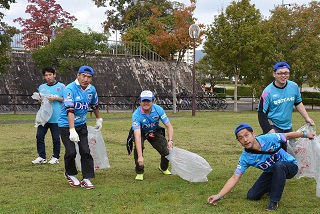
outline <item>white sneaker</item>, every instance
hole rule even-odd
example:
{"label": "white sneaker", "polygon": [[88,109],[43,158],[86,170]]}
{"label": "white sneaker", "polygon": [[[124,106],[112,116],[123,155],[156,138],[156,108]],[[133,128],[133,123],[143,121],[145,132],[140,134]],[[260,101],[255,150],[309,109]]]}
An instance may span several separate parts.
{"label": "white sneaker", "polygon": [[43,164],[47,162],[46,159],[39,157],[36,158],[36,159],[31,162],[34,164]]}
{"label": "white sneaker", "polygon": [[59,159],[52,156],[50,161],[47,163],[51,164],[55,164],[59,163]]}
{"label": "white sneaker", "polygon": [[94,187],[94,186],[89,179],[83,179],[81,182],[81,187],[85,187],[87,189],[93,189]]}
{"label": "white sneaker", "polygon": [[78,187],[80,186],[80,182],[79,181],[76,177],[77,176],[71,175],[67,175],[65,172],[65,177],[69,183],[72,187]]}

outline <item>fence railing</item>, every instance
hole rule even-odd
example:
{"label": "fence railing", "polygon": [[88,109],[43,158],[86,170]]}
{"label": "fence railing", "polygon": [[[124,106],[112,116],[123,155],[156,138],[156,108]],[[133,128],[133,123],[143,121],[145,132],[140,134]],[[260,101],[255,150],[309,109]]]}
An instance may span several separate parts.
{"label": "fence railing", "polygon": [[[165,59],[140,42],[132,42],[120,41],[108,40],[107,44],[108,48],[105,54],[114,56],[137,57],[152,61],[166,61]],[[16,34],[12,37],[11,48],[14,50],[25,51],[32,50],[40,48],[45,46],[50,43],[50,35],[39,34],[35,33],[22,34]]]}
{"label": "fence railing", "polygon": [[[0,94],[0,113],[11,113],[15,114],[20,113],[27,113],[25,112],[33,113],[37,112],[40,107],[37,101],[32,99],[31,95],[13,94]],[[139,96],[134,96],[130,95],[124,96],[110,95],[106,96],[102,95],[103,96],[99,96],[99,106],[100,110],[108,112],[111,111],[134,111],[139,105]],[[226,99],[213,96],[196,96],[196,106],[197,110],[225,110],[229,105],[233,103],[232,97],[229,97]],[[155,102],[162,107],[167,110],[173,108],[172,95],[160,95],[155,97]],[[192,106],[192,96],[178,96],[177,101],[177,110],[191,110]],[[248,107],[244,109],[250,111],[256,111],[257,100],[251,97],[238,97],[239,101],[245,102]],[[312,103],[309,103],[308,110],[320,109],[317,105],[316,100],[312,99]],[[233,110],[229,106],[229,110]]]}

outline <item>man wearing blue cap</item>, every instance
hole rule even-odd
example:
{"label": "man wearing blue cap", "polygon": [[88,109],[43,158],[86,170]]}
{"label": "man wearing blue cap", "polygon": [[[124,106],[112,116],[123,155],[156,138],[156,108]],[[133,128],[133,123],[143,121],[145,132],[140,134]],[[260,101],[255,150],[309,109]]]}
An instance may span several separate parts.
{"label": "man wearing blue cap", "polygon": [[[154,104],[154,97],[153,93],[149,90],[141,91],[140,98],[140,105],[134,112],[132,116],[132,129],[134,133],[134,140],[135,144],[134,151],[134,157],[136,168],[136,180],[143,180],[144,170],[144,156],[143,158],[144,141],[147,140],[158,152],[161,156],[161,159],[159,169],[163,174],[167,175],[171,175],[171,173],[168,169],[169,165],[169,160],[165,156],[169,155],[169,149],[172,148],[173,142],[173,128],[166,114],[161,106]],[[166,126],[168,137],[168,142],[165,137],[164,128],[159,127],[159,120]]]}
{"label": "man wearing blue cap", "polygon": [[247,200],[260,200],[265,193],[269,194],[270,200],[266,207],[266,210],[276,210],[281,199],[284,188],[285,187],[286,179],[291,179],[297,174],[298,168],[296,159],[281,148],[281,144],[285,143],[289,139],[302,137],[312,139],[315,137],[315,133],[305,132],[272,133],[256,136],[252,128],[249,124],[243,123],[237,126],[234,133],[235,133],[236,138],[245,149],[243,151],[238,161],[238,165],[233,175],[226,183],[219,193],[208,198],[208,202],[214,205],[233,189],[247,169],[251,166],[263,170],[263,172],[247,194]]}
{"label": "man wearing blue cap", "polygon": [[[76,187],[80,186],[89,189],[93,189],[94,185],[91,183],[90,179],[95,177],[94,170],[94,164],[92,156],[91,157],[88,141],[88,134],[86,122],[87,121],[86,116],[89,108],[93,109],[96,119],[96,124],[95,128],[99,130],[101,129],[103,120],[100,116],[98,105],[98,96],[95,87],[91,84],[94,73],[93,69],[89,66],[81,66],[78,71],[77,78],[75,81],[67,85],[64,91],[64,96],[63,105],[61,109],[61,114],[58,121],[59,129],[62,141],[65,147],[65,153],[64,157],[65,167],[65,177],[71,186]],[[75,143],[77,143],[79,147],[79,152],[81,156],[81,168],[83,179],[82,177],[81,183],[77,178],[78,171],[75,164],[76,152]]]}
{"label": "man wearing blue cap", "polygon": [[[309,125],[314,125],[314,121],[310,118],[302,102],[300,90],[297,84],[289,80],[288,79],[290,75],[290,66],[285,62],[279,62],[274,65],[273,71],[273,75],[275,79],[272,83],[267,86],[262,93],[259,103],[258,108],[258,119],[261,127],[264,133],[284,133],[292,131],[292,118],[293,106],[295,106],[298,111],[302,116],[305,120],[305,122],[311,124]],[[284,143],[284,149],[287,150],[287,145]]]}

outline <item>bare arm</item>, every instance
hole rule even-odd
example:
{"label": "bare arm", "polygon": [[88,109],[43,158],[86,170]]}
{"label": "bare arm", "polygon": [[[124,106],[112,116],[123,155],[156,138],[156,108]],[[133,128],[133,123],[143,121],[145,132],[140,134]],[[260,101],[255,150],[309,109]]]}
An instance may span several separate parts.
{"label": "bare arm", "polygon": [[172,146],[173,134],[173,125],[172,127],[171,123],[167,123],[169,124],[165,124],[166,128],[167,128],[168,136],[168,149],[172,148],[173,144]]}
{"label": "bare arm", "polygon": [[233,174],[233,176],[228,180],[224,186],[220,191],[218,195],[213,195],[208,198],[208,202],[214,205],[217,205],[217,202],[228,193],[234,188],[240,179],[242,175],[240,174]]}
{"label": "bare arm", "polygon": [[48,97],[48,100],[52,102],[55,101],[62,102],[63,100],[63,98],[62,97],[58,97],[50,96],[52,97]]}
{"label": "bare arm", "polygon": [[93,111],[97,120],[98,119],[100,118],[100,113],[99,108],[95,109]]}
{"label": "bare arm", "polygon": [[302,116],[305,120],[306,123],[311,123],[309,124],[313,126],[314,125],[315,125],[314,121],[310,118],[302,102],[296,106],[296,108],[298,111]]}
{"label": "bare arm", "polygon": [[141,130],[139,129],[135,130],[134,130],[135,146],[135,147],[137,151],[138,159],[138,163],[140,166],[144,166],[144,160],[142,152],[142,148],[141,135]]}
{"label": "bare arm", "polygon": [[74,125],[74,113],[70,112],[68,112],[68,117],[69,129],[74,128],[75,128]]}
{"label": "bare arm", "polygon": [[309,133],[305,132],[307,133],[301,132],[287,132],[289,133],[284,133],[287,139],[298,138],[300,138],[304,137],[305,138],[314,139],[315,135],[315,133],[307,132]]}

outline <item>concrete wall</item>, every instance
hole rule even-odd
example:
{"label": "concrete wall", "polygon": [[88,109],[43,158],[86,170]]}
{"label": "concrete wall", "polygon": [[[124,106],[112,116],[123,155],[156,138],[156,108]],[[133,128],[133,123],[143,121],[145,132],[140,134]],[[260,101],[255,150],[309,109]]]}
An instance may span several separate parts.
{"label": "concrete wall", "polygon": [[[142,90],[148,89],[154,91],[157,95],[171,94],[172,90],[171,81],[171,76],[170,72],[176,72],[177,76],[177,92],[181,92],[183,90],[192,91],[192,70],[184,64],[177,68],[176,69],[175,64],[170,64],[163,62],[152,62],[138,58],[116,57],[106,57],[101,59],[95,59],[92,67],[95,71],[95,75],[93,83],[97,89],[99,96],[116,96],[139,95]],[[37,87],[41,84],[45,82],[40,71],[35,66],[30,53],[24,52],[19,52],[15,53],[12,53],[13,62],[9,69],[8,73],[0,77],[0,82],[1,86],[0,90],[0,94],[15,94],[30,95],[37,90]],[[67,84],[71,82],[75,79],[76,74],[72,74],[66,77],[62,77],[57,73],[57,80]],[[8,102],[4,96],[0,96],[1,103]],[[29,96],[17,98],[29,102]],[[12,99],[10,96],[8,100]]]}

